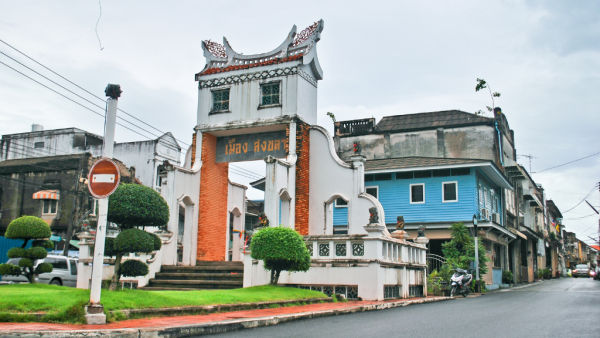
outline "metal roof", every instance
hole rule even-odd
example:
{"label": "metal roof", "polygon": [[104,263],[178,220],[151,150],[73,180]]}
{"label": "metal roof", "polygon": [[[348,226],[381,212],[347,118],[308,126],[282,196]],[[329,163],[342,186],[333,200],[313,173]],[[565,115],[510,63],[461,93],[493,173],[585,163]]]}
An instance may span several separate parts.
{"label": "metal roof", "polygon": [[473,167],[479,167],[486,176],[495,184],[502,188],[513,190],[512,186],[504,175],[492,161],[480,159],[435,158],[433,157],[404,157],[400,158],[369,160],[365,162],[365,173],[401,172],[405,171],[443,169]]}

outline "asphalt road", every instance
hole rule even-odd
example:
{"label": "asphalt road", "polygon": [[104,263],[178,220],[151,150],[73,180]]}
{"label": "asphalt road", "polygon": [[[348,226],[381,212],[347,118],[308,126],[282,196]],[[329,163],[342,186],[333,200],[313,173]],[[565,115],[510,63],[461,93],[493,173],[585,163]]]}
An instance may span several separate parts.
{"label": "asphalt road", "polygon": [[400,308],[296,321],[273,326],[232,332],[215,336],[222,337],[412,337],[565,337],[600,337],[600,282],[587,278],[563,278],[528,286],[491,292],[477,298],[457,298],[456,300],[410,306]]}

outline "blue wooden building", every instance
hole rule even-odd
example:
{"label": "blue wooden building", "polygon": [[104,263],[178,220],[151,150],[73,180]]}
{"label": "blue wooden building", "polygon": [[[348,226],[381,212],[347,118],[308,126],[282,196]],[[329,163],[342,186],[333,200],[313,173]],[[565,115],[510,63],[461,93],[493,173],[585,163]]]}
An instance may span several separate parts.
{"label": "blue wooden building", "polygon": [[[410,238],[416,237],[416,230],[423,224],[426,228],[426,234],[430,241],[429,248],[430,253],[441,255],[441,244],[450,239],[450,228],[453,223],[463,222],[467,227],[473,227],[473,217],[478,218],[478,225],[485,234],[484,242],[491,256],[490,268],[491,284],[500,284],[501,270],[492,267],[506,265],[506,243],[515,238],[514,234],[506,228],[503,213],[504,208],[503,189],[513,189],[508,180],[495,164],[490,160],[419,157],[404,157],[400,158],[368,160],[365,165],[365,190],[378,199],[384,208],[386,224],[391,232],[395,230],[398,218],[402,216]],[[334,228],[336,233],[344,233],[347,225],[347,207],[342,200],[338,200],[334,209]]]}

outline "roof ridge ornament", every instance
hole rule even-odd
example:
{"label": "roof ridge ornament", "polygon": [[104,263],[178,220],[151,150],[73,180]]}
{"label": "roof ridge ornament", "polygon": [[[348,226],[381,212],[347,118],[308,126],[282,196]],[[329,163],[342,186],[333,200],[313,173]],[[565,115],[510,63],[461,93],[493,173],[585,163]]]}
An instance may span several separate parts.
{"label": "roof ridge ornament", "polygon": [[202,41],[202,47],[206,61],[206,65],[201,73],[196,74],[196,79],[199,76],[266,65],[299,60],[304,64],[311,64],[317,74],[318,79],[322,79],[322,72],[316,58],[316,54],[313,50],[316,44],[320,39],[320,35],[324,26],[324,21],[320,19],[303,30],[298,35],[296,25],[294,25],[283,42],[276,48],[268,52],[259,54],[247,55],[236,52],[231,46],[227,39],[223,36],[223,44],[208,40]]}
{"label": "roof ridge ornament", "polygon": [[[293,43],[292,46],[295,47],[299,45],[310,38],[311,35],[313,35],[321,23],[321,28],[318,32],[319,34],[322,30],[323,26],[322,24],[323,20],[322,19],[320,20],[315,22],[311,25],[307,27],[298,34],[297,34]],[[316,41],[321,38],[318,36]]]}
{"label": "roof ridge ornament", "polygon": [[205,51],[207,51],[214,56],[218,58],[226,58],[227,56],[225,46],[213,41],[209,40],[204,40],[203,43],[203,47],[206,47]]}

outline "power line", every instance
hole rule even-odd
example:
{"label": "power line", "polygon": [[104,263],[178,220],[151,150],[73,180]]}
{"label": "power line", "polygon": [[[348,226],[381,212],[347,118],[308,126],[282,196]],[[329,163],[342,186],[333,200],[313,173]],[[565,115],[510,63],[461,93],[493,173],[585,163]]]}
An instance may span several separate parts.
{"label": "power line", "polygon": [[563,219],[566,220],[577,220],[587,218],[594,216],[596,216],[595,212],[594,214],[590,214],[585,216],[569,218]]}
{"label": "power line", "polygon": [[553,169],[568,165],[594,156],[600,155],[600,152],[596,152],[596,153],[585,156],[581,158],[576,159],[565,163],[554,166],[535,172],[533,173],[539,173]]}
{"label": "power line", "polygon": [[[82,96],[67,88],[30,67],[24,64],[18,60],[5,53],[0,50],[0,53],[22,66],[33,72],[41,77],[57,86],[66,91],[74,95],[80,99],[85,101],[93,106],[103,110],[106,108],[101,106]],[[160,137],[160,135],[155,134],[139,126],[134,123],[127,120],[120,116],[116,116],[121,120],[146,132],[154,137]],[[105,102],[104,100],[101,101]]]}
{"label": "power line", "polygon": [[[40,85],[53,92],[70,101],[95,114],[103,118],[104,118],[104,114],[100,113],[69,97],[48,86],[16,69],[5,63],[0,60],[0,64],[1,64],[7,67],[30,80]],[[153,140],[145,135],[122,124],[123,123],[116,122],[116,124],[130,131],[147,139]],[[172,149],[176,149],[175,147],[171,146]],[[138,126],[138,128],[144,130],[144,129]],[[132,124],[131,122],[127,121],[128,123]],[[166,145],[167,143],[162,142]]]}
{"label": "power line", "polygon": [[[105,100],[92,92],[79,85],[45,65],[35,59],[24,52],[18,49],[12,45],[5,41],[0,38],[0,42],[1,42],[25,57],[35,63],[76,87],[95,98],[104,102],[106,102]],[[162,134],[166,133],[131,114],[127,112],[120,108],[118,110],[129,116],[139,122],[161,133]],[[190,144],[176,138],[175,139],[179,142],[185,145],[189,146]]]}
{"label": "power line", "polygon": [[[1,42],[25,57],[45,69],[95,98],[105,103],[105,100],[90,91],[79,85],[28,55],[0,38]],[[103,109],[105,108],[98,105],[65,87],[52,80],[28,66],[3,52],[0,52],[7,57],[40,76],[56,85],[81,99],[98,108]],[[37,83],[72,102],[77,104],[97,115],[104,117],[103,113],[101,114],[86,106],[81,103],[76,101],[40,82],[12,67],[1,61],[0,63],[27,78]],[[127,120],[120,116],[118,116],[121,120],[157,138],[158,138],[166,133],[131,114],[119,108],[118,110],[129,116],[139,122],[163,134],[158,135]],[[235,167],[239,170],[254,176],[250,179],[258,179],[265,176],[241,167]],[[152,140],[153,139],[122,124],[117,122],[118,125],[143,137]],[[160,143],[173,150],[180,151],[173,145],[159,140]],[[182,144],[188,146],[190,144],[176,138],[174,139]]]}
{"label": "power line", "polygon": [[[87,99],[67,88],[49,78],[26,65],[15,59],[5,53],[0,51],[0,53],[40,76],[61,88],[83,100],[96,107],[104,110],[105,108]],[[158,135],[139,126],[121,116],[116,116],[121,120],[157,138],[163,135]],[[61,94],[38,81],[37,81],[12,67],[11,67],[4,63],[1,63],[31,80],[45,87],[66,98],[66,96]],[[120,123],[116,123],[119,125],[147,139],[154,140],[154,139],[129,128]],[[176,151],[180,151],[175,146],[165,142],[159,141],[162,144]],[[146,123],[138,119],[130,114],[126,113],[126,114],[147,125],[157,130],[159,130]],[[106,102],[99,97],[84,89],[84,91],[104,102]],[[77,85],[75,85],[79,88],[83,88]],[[70,99],[72,102],[76,102],[74,100]],[[100,116],[104,117],[104,113]],[[181,141],[180,141],[182,143],[186,143]]]}
{"label": "power line", "polygon": [[596,183],[590,191],[591,192],[588,192],[584,198],[575,205],[567,210],[562,212],[564,214],[571,211],[580,205],[597,189],[598,185],[598,183]]}

